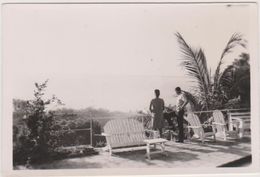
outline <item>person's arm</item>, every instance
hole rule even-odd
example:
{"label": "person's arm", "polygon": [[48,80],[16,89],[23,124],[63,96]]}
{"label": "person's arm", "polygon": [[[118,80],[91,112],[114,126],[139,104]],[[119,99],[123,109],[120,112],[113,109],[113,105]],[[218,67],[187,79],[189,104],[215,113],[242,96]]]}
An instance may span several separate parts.
{"label": "person's arm", "polygon": [[150,112],[153,112],[152,106],[153,108],[152,102],[151,100],[149,108]]}
{"label": "person's arm", "polygon": [[183,100],[184,102],[181,107],[182,110],[188,103],[188,100],[184,94],[181,96],[183,96]]}
{"label": "person's arm", "polygon": [[164,100],[162,100],[163,104],[163,112],[165,109],[165,105]]}

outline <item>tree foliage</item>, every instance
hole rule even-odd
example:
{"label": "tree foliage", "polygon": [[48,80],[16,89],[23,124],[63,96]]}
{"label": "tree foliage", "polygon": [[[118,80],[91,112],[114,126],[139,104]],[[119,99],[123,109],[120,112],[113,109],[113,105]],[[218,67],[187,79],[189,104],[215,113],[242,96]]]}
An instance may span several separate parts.
{"label": "tree foliage", "polygon": [[242,53],[239,57],[239,58],[234,60],[232,64],[230,65],[224,70],[222,76],[221,74],[220,84],[227,95],[228,98],[233,99],[239,98],[240,102],[243,107],[249,107],[250,105],[250,73],[249,54],[245,53]]}
{"label": "tree foliage", "polygon": [[53,113],[45,108],[51,104],[62,104],[60,100],[55,96],[49,99],[44,99],[45,89],[46,89],[48,80],[41,84],[35,83],[36,90],[34,92],[34,99],[24,102],[20,102],[23,107],[24,114],[23,119],[27,133],[19,137],[20,142],[16,144],[17,148],[14,148],[14,160],[18,161],[23,161],[25,160],[34,163],[43,161],[48,159],[57,146],[58,142],[59,127],[55,126],[55,123],[53,117]]}

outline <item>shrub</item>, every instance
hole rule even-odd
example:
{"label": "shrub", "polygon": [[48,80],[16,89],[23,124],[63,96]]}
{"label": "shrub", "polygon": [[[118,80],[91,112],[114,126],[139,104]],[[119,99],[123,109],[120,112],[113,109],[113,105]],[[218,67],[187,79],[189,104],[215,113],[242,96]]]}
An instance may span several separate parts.
{"label": "shrub", "polygon": [[27,134],[22,133],[18,139],[14,139],[14,141],[17,140],[14,144],[13,154],[14,156],[14,164],[21,163],[31,162],[32,163],[36,163],[48,160],[51,155],[59,144],[60,127],[55,125],[52,112],[46,110],[46,106],[50,104],[55,103],[61,104],[61,101],[54,96],[50,99],[44,100],[43,98],[45,89],[48,81],[46,81],[42,84],[35,83],[36,89],[34,92],[34,99],[27,102],[26,109],[26,113],[24,117],[24,122],[25,126],[24,129],[27,129]]}

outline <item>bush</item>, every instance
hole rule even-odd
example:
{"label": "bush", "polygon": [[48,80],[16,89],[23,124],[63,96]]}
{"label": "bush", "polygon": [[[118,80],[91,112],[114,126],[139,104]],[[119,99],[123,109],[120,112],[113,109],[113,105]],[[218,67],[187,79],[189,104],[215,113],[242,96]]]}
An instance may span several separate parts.
{"label": "bush", "polygon": [[60,127],[55,125],[53,117],[53,113],[49,111],[46,111],[46,106],[52,103],[56,103],[61,104],[61,101],[54,96],[50,99],[44,100],[43,98],[45,89],[48,81],[46,81],[42,84],[35,83],[36,89],[34,92],[34,99],[26,102],[26,112],[23,120],[24,120],[25,127],[20,127],[28,130],[23,132],[19,135],[16,127],[14,130],[15,136],[14,143],[13,156],[14,164],[28,163],[28,161],[31,163],[37,163],[45,161],[49,159],[57,146],[59,145]]}
{"label": "bush", "polygon": [[[14,107],[13,118],[13,162],[14,166],[17,165],[41,163],[46,161],[68,157],[70,156],[65,152],[60,150],[58,147],[76,146],[86,144],[90,144],[90,131],[85,129],[90,128],[90,119],[86,119],[85,115],[87,116],[89,112],[102,115],[110,115],[108,111],[100,109],[96,110],[92,109],[88,109],[81,111],[70,109],[62,110],[48,111],[47,108],[50,104],[62,104],[61,101],[54,96],[49,99],[43,99],[47,85],[47,81],[42,84],[35,83],[36,89],[34,92],[34,100],[20,100],[14,99],[13,102]],[[101,134],[101,124],[97,121],[92,121],[92,126],[93,130],[92,139],[93,146],[103,146],[105,141],[104,137],[95,137],[94,134]],[[90,151],[88,149],[83,151]],[[78,129],[84,129],[82,130],[76,130]]]}

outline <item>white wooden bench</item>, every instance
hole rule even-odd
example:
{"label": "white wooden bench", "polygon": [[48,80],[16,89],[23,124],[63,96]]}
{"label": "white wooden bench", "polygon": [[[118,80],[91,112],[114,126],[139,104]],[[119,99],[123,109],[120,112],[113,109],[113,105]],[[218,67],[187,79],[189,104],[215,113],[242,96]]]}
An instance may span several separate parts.
{"label": "white wooden bench", "polygon": [[164,143],[168,141],[165,139],[160,138],[148,139],[145,135],[145,130],[141,122],[138,121],[133,119],[115,119],[107,122],[104,127],[104,133],[102,133],[106,138],[107,144],[109,151],[110,155],[111,155],[115,152],[130,151],[135,150],[146,149],[146,155],[148,159],[151,159],[150,155],[155,153],[150,151],[151,144],[152,145],[154,145],[155,149],[157,144],[161,146],[161,151],[157,151],[156,153],[163,153],[165,152],[165,148]]}
{"label": "white wooden bench", "polygon": [[229,130],[232,131],[235,123],[238,123],[238,128],[239,136],[240,138],[244,137],[244,132],[247,130],[251,131],[251,116],[250,112],[237,112],[235,113],[231,113],[227,114],[230,116],[228,116],[229,120]]}

